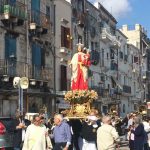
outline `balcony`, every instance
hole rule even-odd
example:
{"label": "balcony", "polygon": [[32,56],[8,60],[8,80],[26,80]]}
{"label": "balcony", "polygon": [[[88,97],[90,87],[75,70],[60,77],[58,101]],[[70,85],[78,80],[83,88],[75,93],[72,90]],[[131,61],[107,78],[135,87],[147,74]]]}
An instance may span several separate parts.
{"label": "balcony", "polygon": [[110,94],[109,92],[110,96],[118,95],[121,95],[122,94],[122,90],[120,88],[116,87],[115,88],[111,88],[110,90]]}
{"label": "balcony", "polygon": [[111,47],[112,47],[116,48],[121,46],[121,43],[117,40],[116,36],[112,35],[108,29],[104,28],[102,30],[101,36],[101,40],[107,43],[107,42],[111,42]]}
{"label": "balcony", "polygon": [[117,39],[116,36],[113,36],[112,38],[112,42],[111,47],[116,48],[120,48],[121,44]]}
{"label": "balcony", "polygon": [[4,25],[8,24],[7,23],[7,20],[11,21],[11,22],[15,24],[13,25],[23,25],[24,21],[27,17],[27,15],[25,9],[25,4],[20,2],[19,0],[14,2],[6,0],[1,0],[0,5],[0,11],[1,19]]}
{"label": "balcony", "polygon": [[77,16],[77,18],[78,24],[77,22],[78,26],[80,26],[82,29],[84,27],[85,21],[85,14],[83,12],[79,12]]}
{"label": "balcony", "polygon": [[127,94],[131,94],[131,87],[126,85],[123,85],[123,92]]}
{"label": "balcony", "polygon": [[47,15],[39,11],[32,10],[31,9],[29,13],[30,27],[31,32],[33,30],[37,30],[35,31],[39,32],[43,34],[45,34],[49,31],[47,30],[50,29],[51,24],[50,20],[50,16]]}
{"label": "balcony", "polygon": [[143,81],[144,80],[147,81],[145,80],[150,80],[150,71],[143,71],[142,74]]}
{"label": "balcony", "polygon": [[91,89],[96,91],[98,95],[99,96],[103,97],[104,95],[104,88],[97,86],[91,86]]}
{"label": "balcony", "polygon": [[38,80],[47,81],[51,80],[52,72],[52,68],[39,66],[30,65],[26,63],[22,62],[7,60],[0,60],[0,75],[7,75],[11,77],[19,76],[20,77],[27,76],[32,79]]}
{"label": "balcony", "polygon": [[29,69],[30,71],[29,72],[30,74],[28,75],[32,77],[32,79],[47,81],[51,80],[52,74],[52,68],[39,66],[31,65],[30,64]]}
{"label": "balcony", "polygon": [[93,65],[97,65],[98,64],[100,60],[100,56],[98,51],[94,50],[92,50],[91,53],[91,64]]}
{"label": "balcony", "polygon": [[111,62],[110,69],[114,71],[117,71],[118,69],[118,64],[115,62]]}

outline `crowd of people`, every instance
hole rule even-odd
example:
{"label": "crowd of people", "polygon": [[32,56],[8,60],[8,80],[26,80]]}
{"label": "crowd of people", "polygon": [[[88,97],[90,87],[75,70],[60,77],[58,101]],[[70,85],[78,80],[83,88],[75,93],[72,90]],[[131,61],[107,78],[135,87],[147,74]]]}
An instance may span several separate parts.
{"label": "crowd of people", "polygon": [[125,128],[125,133],[124,137],[129,143],[129,150],[150,150],[150,123],[148,117],[144,116],[134,113],[127,114],[127,115],[124,119],[120,119],[118,115],[112,115],[114,116],[107,115],[100,118],[95,112],[91,112],[85,119],[69,119],[65,117],[61,114],[55,114],[54,117],[46,121],[44,114],[38,114],[33,116],[32,122],[22,116],[17,113],[13,122],[14,138],[14,150],[73,150],[119,150],[120,140],[120,135],[122,135],[122,126],[126,127]]}

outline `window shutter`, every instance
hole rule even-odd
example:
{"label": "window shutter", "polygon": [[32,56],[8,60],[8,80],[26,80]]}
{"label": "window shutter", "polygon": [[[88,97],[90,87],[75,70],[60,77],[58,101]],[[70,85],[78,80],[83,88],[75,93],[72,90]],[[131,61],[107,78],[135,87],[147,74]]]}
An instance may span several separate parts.
{"label": "window shutter", "polygon": [[61,47],[65,47],[65,39],[64,36],[65,38],[65,33],[64,28],[65,27],[61,26]]}
{"label": "window shutter", "polygon": [[41,47],[38,45],[34,43],[32,45],[32,64],[36,66],[41,66]]}
{"label": "window shutter", "polygon": [[9,59],[11,55],[12,55],[16,56],[16,37],[14,37],[11,35],[5,35],[5,58],[8,59]]}
{"label": "window shutter", "polygon": [[10,46],[8,47],[10,47],[9,51],[9,55],[13,55],[16,56],[16,38],[15,39],[14,37],[9,39],[10,41],[9,42]]}
{"label": "window shutter", "polygon": [[39,24],[40,24],[40,0],[31,0],[31,10],[32,10],[31,14],[32,12],[31,16],[31,20],[36,23]]}
{"label": "window shutter", "polygon": [[67,89],[67,70],[66,66],[62,65],[61,66],[60,70],[61,72],[61,77],[60,81],[61,79],[60,83],[61,87],[60,86],[61,89],[59,90],[66,91]]}
{"label": "window shutter", "polygon": [[70,48],[70,28],[65,28],[65,40],[66,46],[65,44],[66,48]]}
{"label": "window shutter", "polygon": [[40,10],[40,0],[31,0],[31,10],[41,11]]}
{"label": "window shutter", "polygon": [[9,59],[9,52],[10,46],[9,41],[9,37],[5,35],[5,59]]}

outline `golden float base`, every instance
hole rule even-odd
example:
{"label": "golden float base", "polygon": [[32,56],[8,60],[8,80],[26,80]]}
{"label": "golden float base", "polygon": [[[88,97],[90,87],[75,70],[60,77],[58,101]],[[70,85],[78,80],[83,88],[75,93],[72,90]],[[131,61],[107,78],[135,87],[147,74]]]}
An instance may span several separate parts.
{"label": "golden float base", "polygon": [[91,112],[91,110],[90,103],[88,102],[81,104],[71,104],[71,108],[61,112],[63,113],[61,114],[63,114],[68,118],[73,119],[82,118],[86,118]]}

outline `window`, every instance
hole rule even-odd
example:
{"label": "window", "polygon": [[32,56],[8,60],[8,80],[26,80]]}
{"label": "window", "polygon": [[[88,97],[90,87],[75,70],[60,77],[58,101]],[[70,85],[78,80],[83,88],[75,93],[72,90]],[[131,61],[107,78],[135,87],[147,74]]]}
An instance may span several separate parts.
{"label": "window", "polygon": [[41,66],[41,59],[42,61],[41,54],[41,49],[40,45],[39,45],[35,43],[33,43],[32,46],[32,64],[37,66]]}
{"label": "window", "polygon": [[138,63],[138,57],[134,56],[134,63]]}
{"label": "window", "polygon": [[94,47],[94,42],[91,42],[91,50],[95,50]]}
{"label": "window", "polygon": [[124,85],[126,85],[126,77],[124,75]]}
{"label": "window", "polygon": [[16,57],[16,36],[11,34],[5,34],[5,57],[6,59],[10,59],[12,55],[15,57]]}
{"label": "window", "polygon": [[34,78],[39,78],[41,75],[41,64],[42,62],[41,49],[40,45],[36,43],[32,43],[32,66],[33,64],[32,69],[32,74]]}
{"label": "window", "polygon": [[31,20],[30,21],[35,23],[39,25],[40,23],[40,16],[39,18],[40,14],[40,0],[36,0],[35,2],[35,0],[31,0],[31,11],[32,9],[30,16],[31,14]]}
{"label": "window", "polygon": [[133,87],[134,85],[133,89],[134,87],[134,95],[136,95],[136,84],[135,81]]}
{"label": "window", "polygon": [[123,108],[122,109],[124,114],[126,112],[125,108],[125,104],[123,104]]}
{"label": "window", "polygon": [[60,70],[61,74],[60,77],[61,75],[60,82],[60,90],[62,91],[66,91],[67,89],[67,67],[63,65],[59,66],[61,67]]}
{"label": "window", "polygon": [[102,68],[104,65],[104,49],[102,49],[102,60],[101,58],[102,62],[101,61]]}
{"label": "window", "polygon": [[109,54],[107,52],[107,61],[109,58]]}
{"label": "window", "polygon": [[70,40],[70,28],[67,28],[63,26],[61,26],[61,47],[71,48],[69,47],[71,46],[70,43],[71,45]]}
{"label": "window", "polygon": [[50,16],[50,7],[48,6],[46,6],[46,15],[49,16]]}

